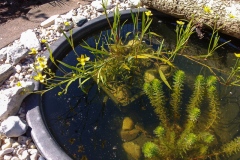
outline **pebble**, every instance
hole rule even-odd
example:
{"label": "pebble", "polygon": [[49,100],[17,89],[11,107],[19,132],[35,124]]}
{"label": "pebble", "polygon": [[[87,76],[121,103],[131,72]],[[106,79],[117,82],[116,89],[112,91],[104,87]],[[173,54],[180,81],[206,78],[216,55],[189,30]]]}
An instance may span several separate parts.
{"label": "pebble", "polygon": [[36,149],[28,149],[28,151],[31,155],[39,152],[38,151],[37,149]]}
{"label": "pebble", "polygon": [[20,144],[18,142],[14,142],[14,144],[13,142],[11,147],[14,148],[18,147]]}
{"label": "pebble", "polygon": [[32,149],[36,149],[36,148],[35,144],[31,142],[29,145],[29,148]]}
{"label": "pebble", "polygon": [[19,155],[17,156],[21,159],[27,159],[29,156],[29,154],[27,150],[24,150],[21,155]]}
{"label": "pebble", "polygon": [[19,160],[19,158],[15,156],[14,156],[10,159],[13,160]]}
{"label": "pebble", "polygon": [[22,69],[22,68],[18,63],[15,67],[17,73],[20,73]]}
{"label": "pebble", "polygon": [[14,157],[10,154],[6,154],[5,156],[4,154],[4,160],[11,160],[12,157]]}
{"label": "pebble", "polygon": [[28,137],[24,136],[19,136],[18,139],[18,143],[22,145],[22,144],[26,144],[26,142],[28,139]]}
{"label": "pebble", "polygon": [[0,157],[1,157],[9,153],[12,153],[14,149],[15,148],[7,148],[0,151]]}
{"label": "pebble", "polygon": [[38,155],[39,154],[35,153],[30,156],[30,160],[37,160],[38,159]]}
{"label": "pebble", "polygon": [[4,150],[11,147],[11,143],[7,143],[3,145],[2,145],[1,149],[2,147],[2,150]]}

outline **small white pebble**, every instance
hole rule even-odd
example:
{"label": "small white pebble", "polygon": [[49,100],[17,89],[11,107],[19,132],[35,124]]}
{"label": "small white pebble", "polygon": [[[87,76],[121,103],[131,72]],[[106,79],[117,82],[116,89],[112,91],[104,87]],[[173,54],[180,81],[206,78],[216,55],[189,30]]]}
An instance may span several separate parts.
{"label": "small white pebble", "polygon": [[35,153],[30,156],[30,160],[37,160],[38,159],[38,155],[39,154]]}
{"label": "small white pebble", "polygon": [[14,142],[13,144],[12,142],[12,148],[15,148],[19,146],[20,144],[18,142]]}
{"label": "small white pebble", "polygon": [[10,159],[12,160],[19,160],[19,158],[15,156]]}
{"label": "small white pebble", "polygon": [[28,149],[28,151],[31,155],[32,154],[38,153],[38,150],[36,149]]}
{"label": "small white pebble", "polygon": [[5,159],[3,160],[11,160],[12,156],[11,154],[7,154],[6,155],[5,154],[3,158]]}
{"label": "small white pebble", "polygon": [[20,81],[23,80],[23,76],[21,75],[20,74],[18,78]]}
{"label": "small white pebble", "polygon": [[2,150],[9,148],[11,148],[11,143],[7,143],[3,145],[2,145],[1,149],[2,147]]}
{"label": "small white pebble", "polygon": [[21,72],[22,68],[19,64],[15,66],[16,72],[19,73]]}

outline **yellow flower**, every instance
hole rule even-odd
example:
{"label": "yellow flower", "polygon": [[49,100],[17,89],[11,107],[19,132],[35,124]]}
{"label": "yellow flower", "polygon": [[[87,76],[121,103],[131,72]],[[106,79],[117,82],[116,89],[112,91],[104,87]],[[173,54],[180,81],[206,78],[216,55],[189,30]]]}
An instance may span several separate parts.
{"label": "yellow flower", "polygon": [[18,81],[16,85],[19,87],[23,86],[22,85],[21,82]]}
{"label": "yellow flower", "polygon": [[34,55],[38,53],[38,52],[34,47],[33,49],[32,47],[31,52],[29,52],[29,54],[33,54]]}
{"label": "yellow flower", "polygon": [[77,58],[77,59],[83,67],[85,64],[85,62],[89,61],[90,59],[91,58],[86,56],[86,58],[84,55],[80,55],[82,56]]}
{"label": "yellow flower", "polygon": [[227,16],[230,16],[228,17],[232,19],[236,17],[231,13]]}
{"label": "yellow flower", "polygon": [[33,77],[35,79],[33,80],[40,81],[42,83],[43,83],[46,77],[46,75],[42,75],[41,73],[37,73],[39,74]]}
{"label": "yellow flower", "polygon": [[39,63],[39,64],[36,68],[40,71],[41,71],[45,68],[47,68],[47,67],[46,63]]}
{"label": "yellow flower", "polygon": [[145,11],[146,16],[152,16],[153,15],[150,10],[146,12]]}
{"label": "yellow flower", "polygon": [[41,57],[38,57],[37,59],[37,63],[40,63],[38,64],[42,63],[47,64],[47,60],[45,56]]}
{"label": "yellow flower", "polygon": [[45,39],[41,39],[41,43],[46,43],[48,41]]}
{"label": "yellow flower", "polygon": [[204,8],[203,9],[205,13],[212,13],[213,12],[209,6],[204,6]]}
{"label": "yellow flower", "polygon": [[65,22],[64,23],[65,26],[70,26],[70,22],[67,21]]}
{"label": "yellow flower", "polygon": [[240,58],[240,53],[234,53],[237,58]]}
{"label": "yellow flower", "polygon": [[177,24],[182,25],[184,25],[186,23],[182,21],[177,21],[176,20]]}

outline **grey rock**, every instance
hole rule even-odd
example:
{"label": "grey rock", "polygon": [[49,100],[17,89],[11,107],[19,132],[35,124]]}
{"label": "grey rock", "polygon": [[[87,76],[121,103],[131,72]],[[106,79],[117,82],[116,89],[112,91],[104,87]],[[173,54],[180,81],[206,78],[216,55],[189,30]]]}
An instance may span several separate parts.
{"label": "grey rock", "polygon": [[41,23],[40,26],[41,26],[45,28],[49,27],[54,24],[55,19],[59,17],[59,15],[54,15],[50,17]]}
{"label": "grey rock", "polygon": [[29,81],[29,82],[22,83],[22,87],[14,87],[4,90],[0,92],[0,109],[1,107],[0,114],[0,120],[4,120],[5,119],[9,116],[14,115],[18,112],[19,109],[23,99],[33,91],[34,87],[34,83]]}
{"label": "grey rock", "polygon": [[28,127],[18,116],[9,116],[8,118],[1,123],[0,130],[1,133],[8,137],[18,137],[25,133]]}
{"label": "grey rock", "polygon": [[4,81],[8,78],[10,77],[10,76],[14,71],[14,67],[12,65],[8,64],[2,64],[0,67],[0,87]]}
{"label": "grey rock", "polygon": [[26,144],[26,142],[28,139],[28,137],[24,136],[19,136],[17,142],[22,145],[25,144]]}
{"label": "grey rock", "polygon": [[75,25],[79,27],[82,26],[86,21],[87,23],[87,18],[83,16],[79,15],[75,16],[72,16],[72,20],[74,24]]}
{"label": "grey rock", "polygon": [[11,63],[13,65],[15,65],[21,61],[19,60],[25,59],[28,54],[29,50],[21,47],[20,46],[16,47],[18,46],[11,46],[13,47],[9,47],[7,55],[7,59],[6,62]]}
{"label": "grey rock", "polygon": [[34,48],[38,50],[42,49],[41,48],[41,45],[36,35],[33,30],[30,29],[22,33],[20,39],[20,43],[25,47],[29,49]]}

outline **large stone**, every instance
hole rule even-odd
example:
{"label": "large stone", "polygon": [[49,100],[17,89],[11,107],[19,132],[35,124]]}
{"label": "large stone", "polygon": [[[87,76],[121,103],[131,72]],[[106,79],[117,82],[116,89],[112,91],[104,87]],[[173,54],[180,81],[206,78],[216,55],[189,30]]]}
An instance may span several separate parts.
{"label": "large stone", "polygon": [[[239,0],[141,0],[142,4],[159,11],[173,16],[180,19],[184,19],[191,20],[194,14],[194,23],[199,22],[205,24],[207,25],[205,26],[211,26],[211,29],[215,27],[220,29],[219,31],[225,34],[238,38],[240,38],[240,4]],[[211,9],[211,13],[207,13],[203,10],[204,6],[208,7]]]}
{"label": "large stone", "polygon": [[12,65],[8,64],[2,64],[0,67],[0,87],[4,81],[14,72],[14,67]]}
{"label": "large stone", "polygon": [[13,47],[9,47],[8,49],[6,62],[9,63],[13,64],[11,65],[16,65],[18,63],[28,55],[29,50],[21,47],[22,46],[11,46]]}
{"label": "large stone", "polygon": [[1,133],[8,137],[18,137],[24,134],[26,131],[28,127],[18,116],[9,116],[8,118],[1,123],[0,130]]}
{"label": "large stone", "polygon": [[123,142],[123,147],[125,151],[129,156],[135,160],[136,160],[140,159],[141,155],[141,147],[138,145],[132,142],[125,142],[124,144]]}
{"label": "large stone", "polygon": [[83,25],[87,20],[87,18],[83,16],[79,15],[75,16],[72,16],[72,20],[75,25],[79,27]]}
{"label": "large stone", "polygon": [[34,83],[33,82],[29,82],[23,83],[22,81],[22,86],[20,87],[14,87],[1,91],[0,94],[1,95],[0,98],[0,121],[4,120],[5,119],[9,116],[15,115],[18,111],[22,102],[23,99],[33,91],[34,87]]}
{"label": "large stone", "polygon": [[45,28],[49,27],[54,24],[55,20],[55,19],[59,17],[59,15],[54,15],[50,17],[41,23],[40,26],[44,27]]}
{"label": "large stone", "polygon": [[132,130],[134,128],[134,124],[133,120],[129,117],[125,117],[123,121],[122,128],[122,130]]}
{"label": "large stone", "polygon": [[20,43],[25,47],[29,49],[35,48],[35,49],[39,50],[41,49],[41,45],[36,35],[33,30],[30,29],[22,33],[20,39]]}

